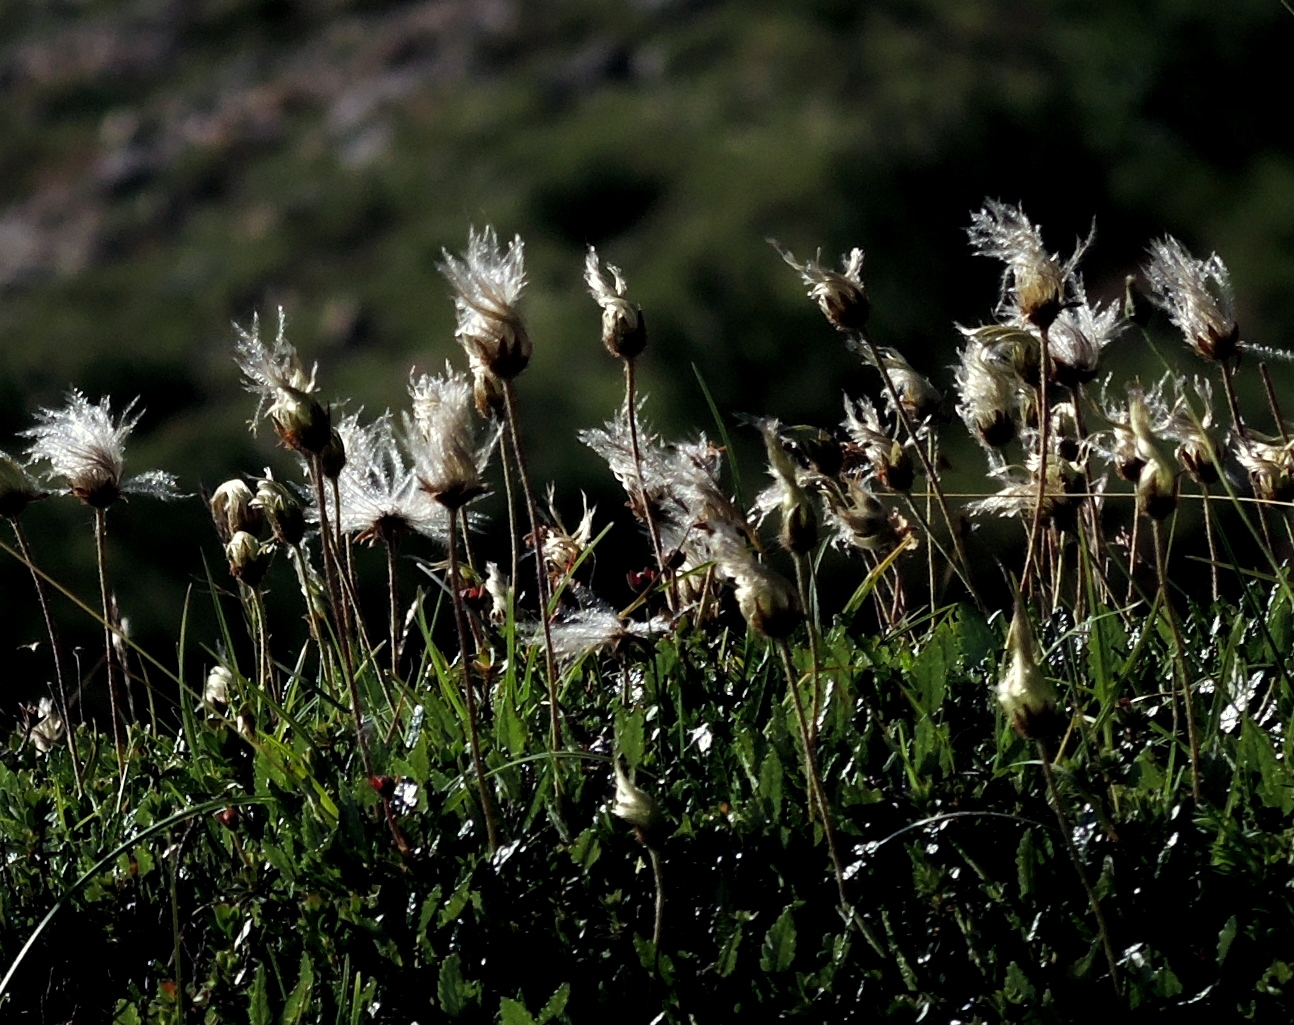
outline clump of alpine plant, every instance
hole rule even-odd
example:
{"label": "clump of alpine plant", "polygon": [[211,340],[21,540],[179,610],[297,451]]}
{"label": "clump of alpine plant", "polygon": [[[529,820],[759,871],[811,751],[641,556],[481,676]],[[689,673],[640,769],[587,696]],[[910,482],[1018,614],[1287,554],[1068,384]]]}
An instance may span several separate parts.
{"label": "clump of alpine plant", "polygon": [[106,509],[127,495],[141,495],[167,500],[181,497],[174,476],[162,471],[149,471],[131,478],[124,477],[125,443],[143,414],[135,411],[138,400],[132,401],[118,418],[113,416],[108,396],[93,404],[80,391],[72,389],[62,409],[43,408],[37,412],[37,425],[23,433],[32,440],[27,456],[35,463],[46,465],[47,478],[63,483],[69,492],[95,510],[95,532],[104,628],[105,660],[115,740],[122,772],[125,766],[117,704],[118,675],[119,669],[114,633],[119,629],[109,588],[106,565]]}

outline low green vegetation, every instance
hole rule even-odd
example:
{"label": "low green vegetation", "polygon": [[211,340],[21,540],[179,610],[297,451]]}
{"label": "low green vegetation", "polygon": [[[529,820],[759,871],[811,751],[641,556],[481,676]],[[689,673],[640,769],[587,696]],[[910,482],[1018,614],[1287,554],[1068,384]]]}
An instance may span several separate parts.
{"label": "low green vegetation", "polygon": [[[989,201],[971,220],[972,249],[1006,268],[994,321],[965,329],[955,396],[945,397],[872,332],[861,250],[834,269],[782,253],[837,334],[879,378],[883,404],[851,399],[839,428],[715,414],[714,433],[668,443],[654,432],[634,379],[648,324],[622,274],[589,251],[585,280],[602,313],[602,342],[624,369],[625,400],[606,425],[580,434],[621,484],[640,529],[563,524],[529,479],[523,430],[529,355],[522,242],[473,231],[463,255],[442,254],[467,368],[411,377],[407,412],[343,417],[271,316],[238,333],[234,357],[258,403],[254,419],[300,461],[300,478],[235,477],[206,497],[225,558],[191,590],[173,652],[137,648],[112,601],[112,525],[190,485],[158,471],[127,475],[123,451],[138,414],[73,393],[24,432],[25,455],[0,460],[0,512],[14,529],[4,554],[31,573],[25,601],[48,611],[51,688],[0,752],[0,996],[6,1021],[325,1023],[467,1021],[727,1021],[745,1015],[816,1020],[1069,1021],[1127,1009],[1166,1020],[1287,1019],[1294,968],[1294,777],[1288,763],[1294,598],[1287,567],[1294,452],[1278,408],[1241,410],[1234,381],[1282,355],[1248,343],[1237,325],[1226,266],[1160,239],[1125,307],[1089,302],[1073,256],[1053,255],[1021,209]],[[100,593],[78,596],[44,573],[23,524],[75,497],[89,514]],[[1164,311],[1197,376],[1096,387],[1106,344],[1133,345],[1146,299]],[[964,430],[982,445],[989,468],[969,506],[944,475],[940,436]],[[738,431],[763,438],[772,483],[736,501],[722,459]],[[625,608],[608,605],[595,566],[611,546],[639,549]],[[853,594],[829,607],[817,583],[830,547],[853,558]],[[58,621],[73,608],[104,630],[101,650],[65,650]],[[1187,506],[1201,524],[1192,552],[1173,551],[1177,520]],[[474,506],[489,489],[506,494],[507,517],[486,523]],[[999,551],[972,522],[1004,518]]]}

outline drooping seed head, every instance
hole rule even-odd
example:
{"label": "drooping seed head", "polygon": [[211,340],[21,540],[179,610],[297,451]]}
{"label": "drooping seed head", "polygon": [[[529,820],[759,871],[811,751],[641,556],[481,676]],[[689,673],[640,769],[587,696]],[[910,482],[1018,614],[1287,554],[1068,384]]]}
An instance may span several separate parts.
{"label": "drooping seed head", "polygon": [[315,399],[317,364],[307,374],[296,350],[286,339],[286,317],[281,306],[278,312],[278,329],[274,342],[268,345],[261,339],[258,316],[254,316],[250,331],[234,325],[238,336],[235,349],[235,360],[246,379],[245,388],[259,396],[258,408],[252,422],[253,430],[263,414],[270,419],[281,442],[285,447],[308,456],[317,456],[327,447],[332,437],[330,413]]}
{"label": "drooping seed head", "polygon": [[455,372],[447,363],[444,375],[411,377],[410,392],[413,403],[413,416],[404,419],[405,439],[421,488],[449,510],[460,508],[488,491],[483,475],[492,451],[500,436],[499,425],[482,420],[473,413],[474,395],[473,385],[465,375]]}
{"label": "drooping seed head", "polygon": [[264,521],[263,511],[255,503],[255,495],[245,481],[240,478],[233,478],[221,484],[210,497],[209,509],[221,540],[227,542],[237,532],[244,531],[254,535],[259,532]]}
{"label": "drooping seed head", "polygon": [[267,468],[265,476],[257,481],[256,496],[252,503],[252,507],[260,509],[273,532],[275,540],[291,546],[299,545],[305,533],[306,523],[303,504],[283,483],[276,481]]}
{"label": "drooping seed head", "polygon": [[855,248],[842,258],[842,269],[838,271],[828,269],[820,263],[820,249],[814,258],[801,263],[774,239],[767,239],[787,264],[797,272],[808,289],[808,296],[815,301],[826,318],[838,331],[849,333],[861,333],[865,329],[872,307],[862,278],[864,255],[863,249]]}
{"label": "drooping seed head", "polygon": [[616,788],[614,802],[611,810],[612,814],[626,821],[640,831],[644,843],[653,847],[657,846],[662,838],[660,834],[667,824],[656,801],[647,793],[635,785],[623,768],[617,758],[614,763]]}
{"label": "drooping seed head", "polygon": [[602,316],[602,341],[608,352],[619,358],[629,360],[636,358],[646,348],[647,338],[645,321],[641,308],[627,300],[627,285],[619,268],[608,263],[607,268],[614,282],[608,282],[601,270],[599,258],[594,247],[590,246],[586,255],[585,277],[590,293],[601,308]]}
{"label": "drooping seed head", "polygon": [[1234,314],[1234,295],[1226,266],[1215,253],[1206,260],[1196,260],[1179,241],[1170,235],[1150,244],[1151,259],[1143,269],[1150,288],[1151,300],[1168,314],[1171,321],[1182,333],[1187,343],[1201,358],[1209,361],[1226,362],[1238,356],[1241,347],[1239,326]]}
{"label": "drooping seed head", "polygon": [[272,549],[261,544],[256,537],[245,531],[238,531],[232,535],[225,547],[226,555],[231,575],[250,587],[257,587],[263,580],[268,568]]}

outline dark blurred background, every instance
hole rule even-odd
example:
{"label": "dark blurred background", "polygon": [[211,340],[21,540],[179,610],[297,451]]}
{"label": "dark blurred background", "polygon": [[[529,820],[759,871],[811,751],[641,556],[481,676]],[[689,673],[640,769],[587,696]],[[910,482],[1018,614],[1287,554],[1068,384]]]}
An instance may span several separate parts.
{"label": "dark blurred background", "polygon": [[[531,283],[524,305],[536,356],[519,384],[535,477],[559,482],[558,505],[575,521],[583,488],[607,516],[622,515],[623,497],[574,431],[609,417],[621,397],[620,369],[598,344],[598,315],[580,280],[587,243],[624,268],[651,330],[641,372],[651,420],[668,435],[714,429],[691,365],[705,377],[719,408],[829,425],[839,420],[841,391],[878,393],[877,382],[838,341],[764,238],[774,235],[801,255],[865,246],[877,341],[898,346],[942,387],[950,385],[957,323],[977,324],[992,316],[1000,268],[968,253],[963,229],[986,196],[1021,203],[1053,248],[1067,253],[1095,219],[1099,233],[1084,270],[1094,296],[1116,296],[1152,237],[1171,231],[1199,253],[1220,252],[1234,275],[1245,338],[1286,348],[1294,285],[1294,157],[1287,106],[1294,17],[1276,0],[956,0],[797,0],[434,0],[6,0],[0,21],[0,447],[18,453],[36,407],[59,404],[70,384],[123,405],[138,393],[148,411],[128,449],[128,470],[167,467],[192,491],[268,465],[291,477],[292,460],[243,428],[254,408],[229,358],[232,324],[284,305],[293,343],[319,366],[325,394],[375,413],[404,403],[408,370],[459,362],[446,284],[435,269],[442,247],[460,250],[472,223],[524,235]],[[170,507],[140,498],[110,511],[111,573],[138,640],[173,664],[186,585],[194,582],[190,656],[215,639],[202,559],[224,580],[223,556],[196,498]],[[0,564],[0,650],[11,701],[43,686],[50,674],[43,636],[26,573],[7,556]],[[24,516],[39,558],[61,582],[93,604],[96,594],[89,512],[62,498]],[[1144,341],[1134,334],[1108,360],[1117,377],[1161,372]],[[92,663],[98,636],[91,620],[60,598],[59,620]],[[981,458],[954,423],[951,461],[981,490]],[[1163,324],[1153,329],[1184,369],[1201,370]],[[647,561],[624,532],[603,561]],[[741,452],[747,495],[761,473],[754,446]],[[292,577],[280,566],[275,587],[291,600]],[[603,586],[614,602],[625,590],[609,570]],[[1263,428],[1258,388],[1244,396]]]}

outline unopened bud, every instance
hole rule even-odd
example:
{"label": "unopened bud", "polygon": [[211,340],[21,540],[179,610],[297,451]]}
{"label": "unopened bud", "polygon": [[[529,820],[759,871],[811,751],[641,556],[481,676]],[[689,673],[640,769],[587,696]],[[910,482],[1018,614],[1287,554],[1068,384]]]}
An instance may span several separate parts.
{"label": "unopened bud", "polygon": [[644,843],[651,847],[656,847],[662,838],[661,833],[667,823],[655,800],[632,782],[617,758],[615,765],[616,791],[612,814],[628,822],[639,830]]}
{"label": "unopened bud", "polygon": [[997,697],[1013,728],[1025,738],[1044,739],[1055,734],[1058,720],[1057,709],[1059,698],[1054,687],[1042,672],[1039,645],[1024,609],[1023,602],[1018,599],[1007,637],[1007,664],[999,679],[997,687]]}
{"label": "unopened bud", "polygon": [[291,546],[299,545],[305,533],[306,523],[302,504],[285,485],[269,477],[259,480],[253,505],[262,511],[274,534],[275,539]]}
{"label": "unopened bud", "polygon": [[802,618],[798,597],[794,588],[784,577],[752,558],[735,574],[738,605],[749,626],[758,634],[767,638],[778,639],[786,637],[798,626]]}
{"label": "unopened bud", "polygon": [[254,505],[255,495],[244,481],[238,478],[225,481],[211,496],[209,506],[218,534],[226,542],[237,532],[244,531],[255,535],[261,528],[264,518],[262,510]]}
{"label": "unopened bud", "polygon": [[320,468],[326,478],[330,480],[336,480],[346,465],[347,458],[344,443],[340,434],[336,429],[331,429],[329,442],[319,453]]}
{"label": "unopened bud", "polygon": [[239,531],[233,535],[225,547],[231,575],[250,587],[256,587],[261,583],[268,568],[270,549],[265,547],[251,534],[245,531]]}
{"label": "unopened bud", "polygon": [[289,449],[311,455],[318,455],[326,448],[332,437],[330,414],[307,393],[289,386],[278,386],[275,399],[269,410],[269,416],[283,445]]}

